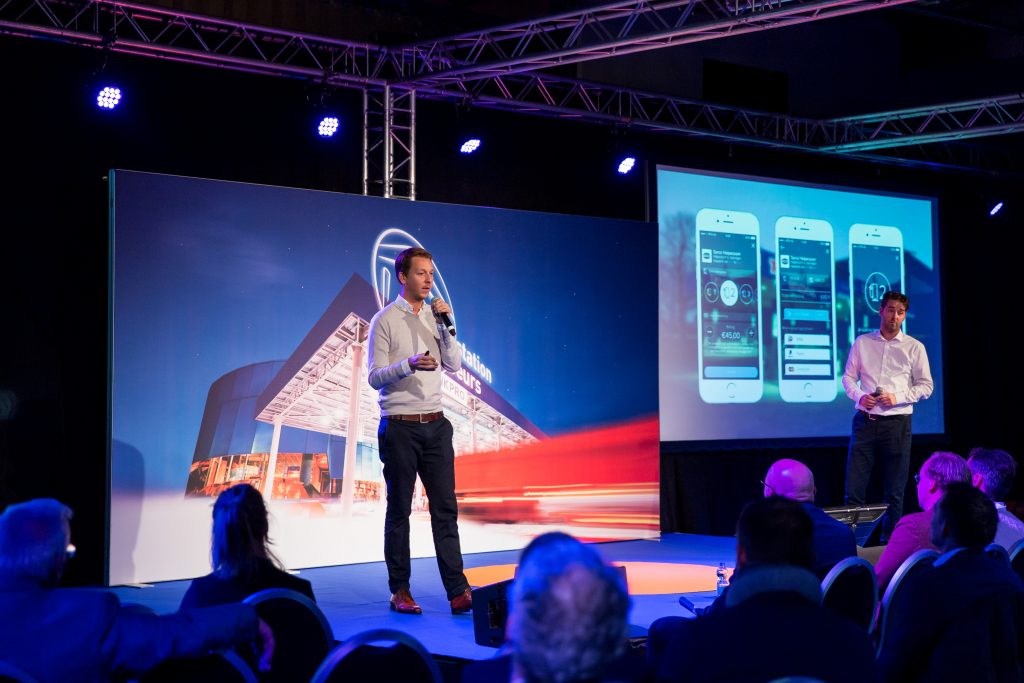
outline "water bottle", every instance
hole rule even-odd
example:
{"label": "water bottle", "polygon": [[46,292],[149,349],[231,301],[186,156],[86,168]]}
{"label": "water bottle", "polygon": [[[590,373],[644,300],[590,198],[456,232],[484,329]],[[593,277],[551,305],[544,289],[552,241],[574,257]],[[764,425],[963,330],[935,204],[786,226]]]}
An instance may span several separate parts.
{"label": "water bottle", "polygon": [[729,584],[726,577],[726,566],[724,562],[721,562],[716,572],[717,578],[716,590],[718,595],[721,595]]}

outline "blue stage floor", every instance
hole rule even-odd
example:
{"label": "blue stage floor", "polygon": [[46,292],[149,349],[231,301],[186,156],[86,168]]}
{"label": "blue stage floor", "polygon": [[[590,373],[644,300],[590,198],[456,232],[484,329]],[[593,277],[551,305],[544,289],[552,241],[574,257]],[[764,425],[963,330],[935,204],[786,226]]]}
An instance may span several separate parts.
{"label": "blue stage floor", "polygon": [[[389,610],[386,571],[383,562],[328,567],[302,570],[300,575],[312,583],[318,604],[327,617],[338,640],[344,640],[359,632],[373,628],[394,628],[413,635],[433,654],[468,659],[480,659],[492,657],[496,650],[475,644],[471,615],[452,616],[439,578],[435,558],[413,559],[411,591],[425,612],[421,615],[399,615]],[[721,561],[732,567],[735,561],[735,538],[666,533],[658,539],[602,543],[596,546],[606,560],[612,562],[654,562],[707,565],[710,573]],[[176,611],[190,581],[172,581],[141,588],[121,586],[110,588],[122,601],[142,604],[160,613]],[[634,595],[629,621],[635,633],[643,633],[656,618],[667,615],[692,616],[678,604],[678,594]],[[517,563],[519,550],[465,555],[466,568]],[[698,604],[708,602],[713,593],[687,593]]]}

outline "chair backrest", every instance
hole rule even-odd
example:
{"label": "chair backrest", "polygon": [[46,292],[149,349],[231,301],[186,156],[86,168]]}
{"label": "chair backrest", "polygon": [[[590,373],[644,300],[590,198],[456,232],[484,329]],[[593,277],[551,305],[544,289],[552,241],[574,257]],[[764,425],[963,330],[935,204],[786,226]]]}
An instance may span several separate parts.
{"label": "chair backrest", "polygon": [[138,679],[140,683],[232,683],[258,683],[258,679],[247,663],[236,652],[229,650],[223,650],[196,657],[168,660],[146,673]]}
{"label": "chair backrest", "polygon": [[997,543],[992,543],[984,548],[985,553],[994,559],[1004,562],[1006,566],[1010,566],[1010,558],[1007,550]]}
{"label": "chair backrest", "polygon": [[1024,537],[1014,543],[1008,550],[1011,568],[1024,580]]}
{"label": "chair backrest", "polygon": [[261,591],[247,597],[243,602],[252,605],[260,616],[271,628],[274,634],[275,644],[271,671],[259,678],[267,683],[308,680],[335,643],[332,629],[323,612],[306,595],[287,589],[275,588]]}
{"label": "chair backrest", "polygon": [[[383,681],[401,680],[406,683],[442,683],[442,678],[435,660],[416,639],[405,633],[390,629],[375,629],[359,633],[334,648],[323,661],[312,677],[311,683],[340,683],[346,681],[378,680]],[[392,643],[388,647],[377,646],[376,643]]]}
{"label": "chair backrest", "polygon": [[37,683],[37,679],[21,669],[11,664],[0,661],[0,683]]}
{"label": "chair backrest", "polygon": [[849,619],[869,633],[873,630],[878,604],[877,577],[871,564],[860,557],[848,557],[836,564],[822,582],[822,606]]}
{"label": "chair backrest", "polygon": [[936,550],[924,549],[915,552],[908,557],[897,570],[889,584],[882,598],[880,621],[878,631],[878,654],[882,652],[886,643],[886,626],[892,614],[901,608],[902,587],[910,577],[931,566],[940,555]]}

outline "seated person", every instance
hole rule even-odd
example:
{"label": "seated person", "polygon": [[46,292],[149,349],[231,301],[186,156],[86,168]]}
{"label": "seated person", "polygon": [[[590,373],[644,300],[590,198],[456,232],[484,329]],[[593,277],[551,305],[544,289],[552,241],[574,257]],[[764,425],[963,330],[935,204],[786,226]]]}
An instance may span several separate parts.
{"label": "seated person", "polygon": [[249,605],[232,605],[185,611],[167,615],[149,614],[123,606],[115,595],[106,591],[57,587],[69,554],[71,510],[54,499],[38,499],[10,506],[0,516],[0,615],[0,660],[20,668],[42,683],[66,683],[72,681],[107,681],[143,673],[170,658],[197,656],[212,650],[259,642],[263,652],[258,668],[268,671],[273,650],[273,633]]}
{"label": "seated person", "polygon": [[764,496],[778,495],[799,502],[811,518],[813,526],[813,540],[815,560],[814,571],[822,580],[836,564],[847,557],[857,557],[856,541],[852,530],[846,525],[825,513],[821,508],[814,504],[816,490],[813,474],[809,468],[801,462],[790,459],[781,459],[771,465],[764,479]]}
{"label": "seated person", "polygon": [[930,530],[934,506],[941,498],[949,485],[956,482],[969,483],[971,478],[970,470],[962,457],[954,453],[940,451],[932,454],[924,463],[915,478],[917,482],[917,496],[922,512],[908,514],[899,520],[875,567],[879,588],[883,592],[902,563],[913,553],[922,549],[936,549],[932,543]]}
{"label": "seated person", "polygon": [[622,578],[617,570],[605,564],[594,549],[563,533],[548,533],[534,539],[524,550],[510,591],[505,650],[511,654],[469,664],[463,671],[462,683],[479,682],[569,683],[606,680],[638,680],[643,666],[624,667],[623,653],[627,634],[627,615],[630,601]]}
{"label": "seated person", "polygon": [[271,588],[283,588],[293,590],[315,600],[310,582],[291,575],[281,569],[280,564],[269,549],[269,525],[266,507],[262,495],[250,484],[238,484],[220,492],[213,509],[212,554],[213,573],[193,580],[182,601],[181,608],[198,607],[240,602],[254,593]]}
{"label": "seated person", "polygon": [[813,572],[813,525],[805,510],[797,503],[776,495],[749,503],[742,512],[737,527],[737,568],[723,608],[698,618],[679,621],[661,659],[653,664],[658,681],[767,681],[785,677],[808,677],[832,683],[863,683],[878,680],[873,646],[866,632],[848,620],[822,607],[820,581]]}
{"label": "seated person", "polygon": [[1016,464],[1012,456],[1005,451],[992,449],[976,448],[970,452],[967,463],[971,473],[971,484],[993,499],[999,518],[994,542],[1009,550],[1013,544],[1024,537],[1024,523],[1008,510],[1004,501],[1009,493],[1015,476]]}
{"label": "seated person", "polygon": [[1024,633],[1024,583],[1006,563],[988,556],[983,550],[994,538],[997,525],[997,514],[991,500],[982,492],[965,483],[951,483],[935,506],[930,529],[932,542],[944,553],[934,564],[910,576],[901,587],[900,609],[892,613],[886,626],[886,642],[879,661],[886,680],[900,683],[960,681],[1022,681],[1021,638]]}

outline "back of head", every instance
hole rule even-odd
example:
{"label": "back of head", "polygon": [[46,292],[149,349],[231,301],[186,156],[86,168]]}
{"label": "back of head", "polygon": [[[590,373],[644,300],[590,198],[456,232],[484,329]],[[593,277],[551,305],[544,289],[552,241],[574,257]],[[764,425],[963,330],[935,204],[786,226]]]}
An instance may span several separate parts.
{"label": "back of head", "polygon": [[993,501],[1005,501],[1008,495],[1014,479],[1016,470],[1016,463],[1013,457],[1005,451],[996,449],[974,448],[969,455],[967,463],[972,474],[980,476],[981,480],[980,487]]}
{"label": "back of head", "polygon": [[952,483],[969,483],[971,479],[971,472],[965,460],[956,453],[937,451],[932,454],[924,464],[924,469],[942,490],[946,490]]}
{"label": "back of head", "polygon": [[737,542],[743,551],[746,565],[773,564],[788,564],[810,569],[814,566],[813,533],[813,524],[808,514],[798,502],[776,495],[751,502],[744,507],[737,524]]}
{"label": "back of head", "polygon": [[510,613],[507,632],[517,666],[527,683],[565,683],[598,679],[607,665],[619,653],[625,642],[629,601],[624,583],[617,570],[605,564],[594,550],[566,534],[553,533],[539,536],[525,549],[510,592]]}
{"label": "back of head", "polygon": [[9,506],[0,516],[0,576],[9,579],[27,579],[49,587],[55,586],[59,580],[66,560],[68,544],[70,540],[70,521],[72,514],[71,509],[54,499],[37,499]]}
{"label": "back of head", "polygon": [[248,577],[263,560],[277,561],[269,550],[269,525],[267,511],[262,495],[250,484],[238,484],[221,492],[216,501],[213,508],[212,562],[215,574],[221,578]]}
{"label": "back of head", "polygon": [[[962,547],[981,549],[993,541],[998,523],[998,514],[991,499],[981,491],[966,483],[955,482],[949,484],[941,500],[937,503],[935,517],[933,523],[933,543],[946,550]],[[943,538],[935,538],[941,534]]]}
{"label": "back of head", "polygon": [[766,491],[768,495],[777,495],[800,502],[813,502],[816,494],[813,474],[809,468],[801,462],[791,459],[781,459],[771,465],[765,477]]}

